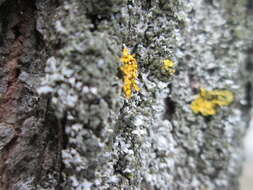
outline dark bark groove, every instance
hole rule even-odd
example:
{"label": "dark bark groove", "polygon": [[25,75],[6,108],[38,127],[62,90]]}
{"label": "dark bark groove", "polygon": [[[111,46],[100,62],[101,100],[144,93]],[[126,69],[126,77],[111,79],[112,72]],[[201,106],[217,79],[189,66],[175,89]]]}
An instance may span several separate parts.
{"label": "dark bark groove", "polygon": [[[24,0],[13,0],[0,3],[0,28],[1,32],[0,39],[0,65],[1,69],[0,74],[0,128],[1,134],[0,145],[0,190],[16,190],[37,189],[41,186],[44,188],[56,186],[59,181],[61,164],[60,153],[61,146],[57,136],[59,130],[57,121],[53,114],[48,111],[47,102],[48,97],[40,97],[36,91],[36,88],[39,83],[39,79],[43,74],[44,66],[44,62],[46,58],[44,43],[41,38],[39,33],[36,29],[36,24],[37,14],[36,1]],[[47,121],[44,120],[47,116]]]}

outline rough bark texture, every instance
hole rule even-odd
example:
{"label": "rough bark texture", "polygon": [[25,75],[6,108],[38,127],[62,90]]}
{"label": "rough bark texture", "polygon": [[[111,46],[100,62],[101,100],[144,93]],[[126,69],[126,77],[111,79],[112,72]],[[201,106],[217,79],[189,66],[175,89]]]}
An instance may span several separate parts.
{"label": "rough bark texture", "polygon": [[[24,190],[37,189],[37,184],[50,184],[50,188],[56,186],[59,182],[61,163],[60,155],[61,147],[57,146],[59,140],[58,136],[59,132],[56,118],[51,114],[48,105],[48,98],[39,96],[36,89],[40,83],[40,80],[43,76],[46,58],[46,53],[41,36],[36,29],[37,18],[39,11],[34,1],[26,0],[12,0],[8,1],[0,1],[0,68],[0,163],[0,190]],[[49,181],[52,179],[56,181]],[[50,178],[54,174],[54,176]]]}
{"label": "rough bark texture", "polygon": [[[0,67],[0,94],[0,190],[43,190],[130,189],[154,190],[159,189],[182,190],[237,190],[242,160],[242,151],[241,140],[247,128],[252,105],[253,65],[253,42],[251,37],[253,26],[253,3],[249,0],[169,0],[82,0],[62,1],[0,0]],[[210,89],[228,89],[236,95],[232,105],[220,108],[215,116],[205,117],[193,113],[189,105],[196,95],[199,87]],[[119,59],[125,44],[136,57],[139,67],[138,85],[141,89],[139,93],[134,93],[131,99],[126,99],[122,91],[122,77],[119,71]],[[172,59],[176,64],[176,72],[174,76],[164,74],[161,69],[162,59]]]}

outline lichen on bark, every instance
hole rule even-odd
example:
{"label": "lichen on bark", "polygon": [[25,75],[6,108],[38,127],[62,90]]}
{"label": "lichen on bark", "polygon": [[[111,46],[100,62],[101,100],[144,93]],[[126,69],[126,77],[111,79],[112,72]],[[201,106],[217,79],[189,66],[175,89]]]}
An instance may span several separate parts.
{"label": "lichen on bark", "polygon": [[[250,35],[252,13],[250,14],[244,1],[233,2],[222,0],[205,1],[193,0],[185,1],[181,0],[163,1],[122,0],[114,1],[74,0],[70,2],[61,2],[50,22],[47,33],[42,31],[49,47],[54,47],[46,64],[46,75],[42,81],[39,93],[51,93],[53,106],[59,118],[64,116],[67,120],[65,128],[66,146],[62,151],[62,157],[65,167],[63,174],[65,182],[61,185],[67,190],[82,189],[153,189],[237,190],[242,158],[241,140],[246,129],[251,107],[252,85],[253,80],[248,71],[244,69],[246,63],[251,69],[252,61],[248,52],[253,44]],[[210,89],[228,89],[236,95],[233,104],[228,107],[222,107],[213,117],[204,117],[192,112],[190,105],[200,87]],[[139,69],[138,84],[140,91],[127,100],[122,93],[122,78],[119,73],[119,60],[124,44],[131,49],[131,53],[135,54]],[[173,77],[168,77],[161,72],[161,61],[169,57],[176,65],[177,71]]]}

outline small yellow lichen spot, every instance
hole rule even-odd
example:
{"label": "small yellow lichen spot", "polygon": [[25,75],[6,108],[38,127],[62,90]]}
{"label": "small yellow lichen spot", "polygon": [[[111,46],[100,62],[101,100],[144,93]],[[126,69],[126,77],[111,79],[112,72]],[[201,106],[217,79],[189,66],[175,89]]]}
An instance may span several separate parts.
{"label": "small yellow lichen spot", "polygon": [[210,92],[212,96],[216,97],[212,100],[213,103],[218,105],[221,106],[226,106],[230,104],[233,100],[234,97],[233,96],[232,92],[231,92],[227,90],[215,90]]}
{"label": "small yellow lichen spot", "polygon": [[174,74],[176,70],[174,68],[173,70],[174,64],[171,60],[167,59],[166,59],[164,60],[163,61],[162,69],[170,74]]}
{"label": "small yellow lichen spot", "polygon": [[207,91],[206,89],[202,88],[201,88],[198,96],[191,104],[191,109],[192,109],[194,113],[199,113],[205,116],[215,115],[216,113],[216,107],[219,106],[226,106],[230,104],[233,100],[233,93],[227,90],[219,90]]}
{"label": "small yellow lichen spot", "polygon": [[212,115],[216,114],[215,105],[212,103],[206,100],[199,96],[200,97],[198,97],[193,101],[191,105],[191,108],[195,114],[200,113],[205,116]]}
{"label": "small yellow lichen spot", "polygon": [[127,48],[124,48],[123,50],[123,54],[120,60],[123,63],[121,67],[120,65],[120,70],[122,71],[123,75],[123,84],[124,82],[123,89],[124,93],[127,98],[130,98],[132,94],[132,89],[136,90],[134,91],[138,91],[140,90],[136,82],[136,81],[138,74],[138,67],[136,59],[135,60],[134,55],[130,55]]}

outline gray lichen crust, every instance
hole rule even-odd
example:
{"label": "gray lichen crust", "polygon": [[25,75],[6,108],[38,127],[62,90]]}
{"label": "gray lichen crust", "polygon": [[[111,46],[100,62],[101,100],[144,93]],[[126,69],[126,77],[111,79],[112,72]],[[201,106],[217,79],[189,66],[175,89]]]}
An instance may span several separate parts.
{"label": "gray lichen crust", "polygon": [[[57,49],[47,61],[46,74],[39,92],[52,94],[52,102],[59,117],[67,115],[65,131],[67,138],[66,148],[61,152],[65,167],[63,174],[66,184],[63,184],[65,190],[104,189],[121,189],[220,190],[237,190],[242,157],[241,138],[245,132],[251,103],[250,96],[253,92],[245,90],[245,86],[252,86],[253,78],[244,69],[246,63],[252,66],[252,60],[248,61],[248,51],[251,47],[250,30],[252,24],[249,18],[252,17],[244,1],[235,2],[232,7],[230,1],[178,0],[167,1],[119,0],[100,1],[96,0],[75,0],[62,3],[55,12],[50,31],[47,35],[48,43]],[[228,89],[236,95],[232,105],[220,108],[217,114],[207,118],[193,113],[189,105],[200,87],[211,89]],[[125,99],[122,89],[122,77],[119,71],[121,51],[125,45],[135,55],[139,66],[138,86],[141,90],[129,99]],[[172,76],[162,73],[161,65],[163,59],[171,59],[176,65],[176,74]]]}

